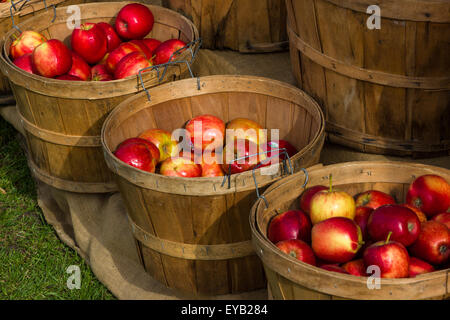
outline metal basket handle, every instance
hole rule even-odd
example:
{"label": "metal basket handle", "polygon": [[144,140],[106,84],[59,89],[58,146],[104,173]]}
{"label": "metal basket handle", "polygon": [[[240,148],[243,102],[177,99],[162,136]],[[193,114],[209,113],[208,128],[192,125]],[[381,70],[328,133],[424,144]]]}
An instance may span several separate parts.
{"label": "metal basket handle", "polygon": [[[22,32],[19,27],[15,24],[14,17],[13,8],[15,12],[17,12],[23,9],[23,7],[31,0],[19,0],[15,2],[13,1],[15,0],[11,0],[10,13],[10,17],[12,21],[12,27],[19,31],[21,34]],[[53,11],[54,15],[52,20],[51,23],[55,22],[56,16],[56,6],[53,4],[50,6],[53,7]],[[48,10],[46,0],[43,0],[44,6],[45,6],[45,10]],[[20,8],[17,6],[21,4]]]}

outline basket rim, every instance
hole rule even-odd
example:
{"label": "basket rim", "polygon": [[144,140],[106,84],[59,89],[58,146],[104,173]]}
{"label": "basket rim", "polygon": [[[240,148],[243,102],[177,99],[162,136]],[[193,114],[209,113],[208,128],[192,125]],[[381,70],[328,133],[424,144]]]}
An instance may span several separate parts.
{"label": "basket rim", "polygon": [[[272,268],[275,263],[268,263],[267,252],[270,252],[270,256],[279,259],[278,265],[282,262],[286,264],[290,270],[299,269],[307,272],[316,274],[329,280],[330,284],[335,280],[340,280],[360,286],[367,286],[367,281],[368,277],[359,277],[348,274],[343,274],[322,269],[298,260],[284,253],[280,250],[264,235],[259,226],[259,214],[266,210],[264,202],[258,198],[251,209],[249,219],[252,235],[252,242],[257,254],[266,267],[279,274],[279,270],[275,270]],[[365,168],[369,163],[375,166],[403,166],[420,170],[430,170],[450,177],[450,170],[440,167],[404,161],[352,161],[324,166],[320,164],[307,169],[309,174],[324,175],[328,174],[333,170],[342,168],[343,166],[351,168]],[[450,269],[438,270],[430,273],[419,275],[413,278],[384,279],[380,279],[380,286],[415,285],[420,284],[431,279],[441,278],[447,282]],[[298,172],[293,175],[272,184],[262,195],[268,196],[280,187],[300,177],[305,177],[304,172]],[[341,294],[333,294],[338,291],[331,285],[325,289],[320,290],[313,288],[326,294],[338,296],[344,296]],[[290,271],[280,275],[297,284],[298,280]],[[383,299],[383,297],[376,297],[378,290],[373,290],[373,298]],[[345,298],[355,298],[350,291]]]}

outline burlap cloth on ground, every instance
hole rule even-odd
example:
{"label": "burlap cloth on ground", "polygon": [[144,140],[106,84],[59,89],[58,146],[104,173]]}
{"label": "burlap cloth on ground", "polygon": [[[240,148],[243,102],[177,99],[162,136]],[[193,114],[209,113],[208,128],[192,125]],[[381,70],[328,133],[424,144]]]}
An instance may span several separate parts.
{"label": "burlap cloth on ground", "polygon": [[[181,294],[167,288],[146,274],[138,259],[132,234],[128,224],[126,214],[120,194],[78,194],[58,190],[37,181],[38,191],[38,201],[48,223],[53,226],[61,240],[80,254],[91,267],[98,279],[119,299],[182,299],[195,297]],[[264,76],[294,84],[288,53],[262,54],[245,55],[229,51],[219,51],[201,50],[194,69],[197,76],[203,76],[213,74],[243,74]],[[359,153],[348,149],[333,145],[325,145],[320,161],[325,164],[357,160],[380,160],[385,159],[413,161],[445,167],[450,169],[450,157],[415,160]],[[23,132],[17,117],[15,106],[0,107],[0,114],[8,121],[13,124],[18,131]],[[237,295],[231,295],[214,297],[220,299],[267,299],[267,290],[260,290],[253,292]]]}

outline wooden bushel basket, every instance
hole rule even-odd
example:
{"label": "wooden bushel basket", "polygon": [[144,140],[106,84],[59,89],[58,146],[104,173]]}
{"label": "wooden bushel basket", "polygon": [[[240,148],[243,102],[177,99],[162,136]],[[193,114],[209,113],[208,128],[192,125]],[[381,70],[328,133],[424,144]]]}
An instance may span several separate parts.
{"label": "wooden bushel basket", "polygon": [[268,204],[267,209],[264,201],[258,200],[252,208],[250,218],[253,244],[256,252],[263,263],[268,282],[268,286],[274,299],[280,300],[359,299],[369,300],[376,299],[392,299],[401,300],[424,299],[446,299],[450,297],[450,269],[441,270],[430,273],[419,275],[414,278],[392,279],[380,279],[379,289],[371,287],[377,285],[373,278],[368,286],[368,277],[360,277],[328,271],[302,262],[284,253],[267,239],[267,230],[270,219],[278,213],[293,209],[299,209],[299,197],[305,188],[320,184],[327,185],[330,173],[332,174],[334,187],[338,190],[345,191],[352,195],[367,190],[375,189],[389,193],[399,202],[404,200],[410,184],[416,177],[427,174],[437,174],[450,182],[450,170],[432,166],[402,162],[351,162],[325,166],[318,165],[308,169],[307,185],[303,187],[306,177],[304,173],[300,172],[278,182],[269,187],[264,194]]}
{"label": "wooden bushel basket", "polygon": [[171,0],[163,0],[163,4],[167,7],[176,10],[192,20],[197,27],[203,40],[203,47],[209,49],[224,49],[226,48],[247,53],[283,51],[288,49],[289,44],[287,40],[286,25],[286,11],[285,0]]}
{"label": "wooden bushel basket", "polygon": [[[120,191],[126,205],[129,219],[136,241],[138,253],[147,272],[152,276],[169,287],[199,295],[215,295],[251,291],[264,287],[265,281],[262,267],[251,246],[251,236],[248,220],[249,211],[256,198],[255,184],[251,171],[231,175],[229,187],[222,177],[208,178],[180,178],[145,172],[132,167],[117,159],[112,153],[122,140],[137,136],[145,130],[157,127],[171,132],[176,129],[182,128],[186,121],[197,115],[210,114],[217,116],[226,122],[238,117],[245,117],[256,121],[268,129],[279,129],[279,138],[289,140],[299,151],[291,160],[294,171],[317,163],[324,143],[324,118],[319,106],[308,96],[295,87],[270,79],[247,76],[210,76],[197,79],[187,79],[166,84],[150,89],[150,102],[144,92],[121,103],[106,119],[102,131],[102,142],[108,167],[115,173]],[[261,175],[260,169],[254,171],[257,183],[261,188],[280,178],[283,174],[279,164],[273,175]]]}
{"label": "wooden bushel basket", "polygon": [[[112,81],[66,81],[50,79],[25,72],[12,64],[8,57],[13,34],[18,32],[14,29],[7,33],[3,54],[0,60],[0,68],[9,77],[24,128],[31,157],[29,164],[33,174],[46,183],[63,190],[86,193],[109,192],[117,189],[112,176],[104,161],[100,139],[100,133],[103,122],[109,112],[125,99],[143,90],[138,76]],[[155,24],[149,36],[162,40],[177,38],[189,43],[195,42],[194,46],[198,46],[198,32],[192,22],[174,11],[158,6],[147,5],[152,11],[155,17]],[[35,30],[42,33],[49,38],[57,38],[69,45],[71,32],[67,25],[67,19],[70,15],[65,8],[57,8],[55,17],[53,10],[30,19],[19,25],[21,30]],[[80,5],[82,22],[113,22],[114,18],[123,6],[131,2],[101,2]],[[172,81],[188,74],[188,66],[184,63],[169,65],[162,82]],[[154,70],[142,74],[143,83],[147,88],[158,85],[161,80],[158,72]],[[175,60],[194,60],[191,48],[181,53]]]}
{"label": "wooden bushel basket", "polygon": [[[59,6],[63,5],[66,6],[74,4],[78,4],[86,2],[85,0],[20,0],[16,1],[12,0],[12,2],[8,2],[0,3],[0,38],[3,39],[7,32],[10,31],[13,26],[30,18],[46,10],[52,10],[52,6]],[[13,104],[15,100],[10,87],[9,82],[7,77],[0,73],[0,105],[9,104]]]}
{"label": "wooden bushel basket", "polygon": [[[332,141],[365,152],[400,156],[427,157],[450,154],[450,57],[450,2],[446,0],[427,1],[423,0],[383,0],[379,1],[363,0],[287,0],[288,24],[292,68],[299,87],[312,96],[323,108],[326,117],[328,137]],[[376,14],[381,14],[379,29],[376,24]],[[382,12],[371,11],[371,5],[376,5]]]}

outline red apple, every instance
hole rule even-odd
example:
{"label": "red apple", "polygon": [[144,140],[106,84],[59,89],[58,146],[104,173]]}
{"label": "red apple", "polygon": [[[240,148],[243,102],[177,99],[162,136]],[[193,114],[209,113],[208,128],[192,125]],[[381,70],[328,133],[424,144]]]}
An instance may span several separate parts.
{"label": "red apple", "polygon": [[272,140],[267,142],[267,144],[262,145],[263,150],[268,152],[267,153],[267,157],[271,157],[272,156],[272,152],[274,152],[273,156],[274,156],[279,153],[279,159],[283,161],[286,157],[285,153],[282,151],[271,151],[273,150],[282,149],[286,149],[286,153],[291,159],[298,151],[294,146],[287,141],[285,140],[281,140],[281,139],[278,141]]}
{"label": "red apple", "polygon": [[165,176],[182,177],[188,178],[191,177],[201,177],[202,173],[201,166],[190,159],[185,157],[171,157],[162,162],[160,169],[160,173]]}
{"label": "red apple", "polygon": [[108,70],[111,74],[114,74],[114,70],[115,71],[118,64],[124,57],[133,52],[137,52],[141,51],[139,47],[132,43],[128,42],[124,43],[123,43],[118,47],[109,53],[105,63]]}
{"label": "red apple", "polygon": [[269,225],[267,234],[268,238],[272,243],[276,243],[280,241],[295,239],[299,239],[304,241],[308,243],[311,241],[311,230],[312,226],[309,218],[306,214],[299,210],[290,210],[276,216],[271,220]]}
{"label": "red apple", "polygon": [[406,198],[407,203],[416,207],[426,214],[429,219],[434,215],[439,213],[448,211],[450,207],[450,184],[443,178],[437,175],[424,175],[415,179],[410,186]]}
{"label": "red apple", "polygon": [[[132,76],[138,75],[140,70],[151,66],[151,63],[145,56],[142,52],[132,52],[123,58],[117,65],[116,69],[114,73],[114,79],[123,79]],[[151,70],[147,70],[143,72],[147,72]]]}
{"label": "red apple", "polygon": [[229,130],[233,130],[234,135],[234,139],[247,139],[257,144],[262,146],[266,144],[267,138],[262,126],[256,122],[252,120],[244,118],[236,118],[227,123],[226,127],[227,131],[227,139],[229,139],[228,134],[229,136]]}
{"label": "red apple", "polygon": [[80,78],[82,80],[86,81],[91,79],[91,69],[89,65],[84,61],[84,59],[74,52],[71,52],[72,56],[72,64],[71,68],[67,74],[70,75]]}
{"label": "red apple", "polygon": [[151,142],[147,140],[140,138],[133,137],[135,138],[131,138],[127,139],[121,143],[118,147],[119,148],[126,146],[127,144],[131,144],[140,143],[146,145],[152,156],[154,163],[155,168],[160,159],[160,152],[158,148]]}
{"label": "red apple", "polygon": [[409,277],[409,262],[410,258],[407,250],[401,243],[394,241],[389,241],[389,235],[386,241],[379,241],[366,248],[363,255],[364,264],[367,269],[370,266],[378,266],[380,269],[380,278],[404,278]]}
{"label": "red apple", "polygon": [[353,220],[355,216],[356,210],[355,206],[355,202],[352,196],[345,192],[341,191],[333,191],[331,184],[331,174],[330,176],[330,186],[329,190],[323,190],[315,193],[310,202],[310,217],[313,225],[330,218],[335,217],[345,217]]}
{"label": "red apple", "polygon": [[312,248],[316,256],[326,261],[338,263],[348,262],[354,258],[363,243],[361,231],[358,225],[351,219],[343,217],[333,217],[315,224],[312,228],[311,235]]}
{"label": "red apple", "polygon": [[152,29],[154,24],[154,17],[150,9],[144,5],[137,3],[133,3],[124,6],[119,12],[116,18],[115,24],[115,28],[119,36],[123,38],[128,40],[133,39],[141,39],[145,37]]}
{"label": "red apple", "polygon": [[94,23],[82,23],[79,28],[75,28],[72,33],[71,40],[71,44],[72,50],[81,56],[84,60],[90,64],[94,64],[100,61],[104,57],[107,52],[107,37],[103,31],[101,27]]}
{"label": "red apple", "polygon": [[239,173],[253,169],[258,163],[266,158],[264,154],[258,155],[262,152],[258,145],[251,141],[246,139],[237,139],[233,142],[229,143],[224,147],[223,152],[223,162],[222,166],[223,170],[226,174],[234,174]]}
{"label": "red apple", "polygon": [[354,220],[361,229],[362,235],[364,240],[368,239],[367,225],[370,214],[375,210],[369,207],[357,207],[355,213],[355,215]]}
{"label": "red apple", "polygon": [[114,153],[117,158],[130,165],[141,170],[149,172],[155,172],[155,162],[149,149],[146,144],[137,142],[131,143],[125,141],[122,147],[120,144]]}
{"label": "red apple", "polygon": [[57,76],[66,74],[70,70],[72,63],[72,56],[70,50],[59,40],[55,39],[51,39],[35,48],[32,55],[33,64],[35,67],[37,72],[42,76],[52,78]]}
{"label": "red apple", "polygon": [[[199,149],[204,150],[210,145],[209,150],[213,151],[214,148],[223,146],[223,142],[225,137],[225,123],[219,118],[215,116],[207,114],[203,114],[195,117],[188,121],[185,126],[186,131],[189,133],[192,145],[195,149]],[[194,145],[196,141],[198,145]]]}
{"label": "red apple", "polygon": [[108,71],[105,65],[103,64],[99,64],[94,66],[91,68],[92,81],[109,81],[113,80],[113,78],[111,74]]}
{"label": "red apple", "polygon": [[439,222],[430,220],[421,224],[421,231],[418,238],[414,244],[409,248],[412,255],[434,265],[439,265],[447,263],[449,261],[450,253],[450,231],[445,225]]}
{"label": "red apple", "polygon": [[205,159],[202,159],[201,168],[202,166],[202,177],[213,177],[224,176],[224,172],[223,172],[221,164],[219,164],[215,158],[215,153],[212,153],[211,156],[212,159],[205,161]]}
{"label": "red apple", "polygon": [[374,190],[370,190],[361,193],[357,195],[355,200],[356,206],[368,207],[371,208],[375,209],[383,205],[390,204],[396,204],[395,200],[393,197],[386,193],[380,191]]}
{"label": "red apple", "polygon": [[30,53],[23,55],[18,58],[16,58],[13,62],[16,66],[30,73],[35,74],[36,74],[36,71],[32,61],[32,54]]}
{"label": "red apple", "polygon": [[41,34],[37,32],[29,30],[26,30],[21,33],[18,38],[13,41],[10,47],[10,54],[12,61],[26,54],[31,54],[37,46],[47,41],[47,39]]}
{"label": "red apple", "polygon": [[84,81],[84,80],[78,77],[72,75],[66,74],[64,75],[58,76],[53,79],[55,79],[59,80],[76,81]]}
{"label": "red apple", "polygon": [[152,52],[152,56],[156,49],[161,43],[161,41],[156,39],[150,38],[146,38],[142,40],[147,47]]}
{"label": "red apple", "polygon": [[367,230],[370,238],[376,241],[380,241],[386,238],[391,231],[392,233],[391,239],[401,243],[407,247],[416,241],[419,236],[420,230],[420,222],[416,214],[411,210],[399,205],[385,205],[376,209],[371,213],[367,223]]}
{"label": "red apple", "polygon": [[334,264],[323,264],[325,265],[321,265],[319,268],[329,271],[341,273],[346,274],[348,274],[348,272],[338,265]]}
{"label": "red apple", "polygon": [[315,185],[317,186],[314,186],[304,190],[300,198],[300,207],[304,212],[309,214],[310,210],[310,205],[311,199],[317,192],[328,189],[327,187],[319,185]]}
{"label": "red apple", "polygon": [[169,62],[175,60],[176,56],[184,50],[180,50],[187,45],[184,41],[176,39],[171,39],[163,42],[157,47],[153,53],[154,55],[154,64],[157,65]]}
{"label": "red apple", "polygon": [[450,212],[442,212],[444,213],[435,214],[431,220],[439,222],[445,225],[450,229]]}
{"label": "red apple", "polygon": [[364,264],[364,260],[361,258],[362,259],[353,260],[346,263],[342,265],[342,268],[348,273],[352,275],[359,276],[363,276],[361,277],[367,276],[366,269]]}
{"label": "red apple", "polygon": [[276,243],[276,245],[280,250],[289,255],[299,260],[314,266],[316,265],[316,260],[313,252],[311,248],[308,244],[301,240],[295,239],[286,240]]}
{"label": "red apple", "polygon": [[409,270],[409,277],[414,277],[420,274],[432,272],[435,270],[434,267],[426,262],[415,257],[410,257]]}
{"label": "red apple", "polygon": [[153,54],[153,52],[147,47],[143,41],[144,40],[131,40],[129,42],[134,44],[139,47],[139,48],[145,55],[148,60],[149,60],[152,58]]}
{"label": "red apple", "polygon": [[106,36],[107,40],[107,50],[108,54],[110,52],[119,46],[122,42],[120,38],[117,34],[114,28],[109,24],[105,22],[100,22],[96,24],[102,29]]}
{"label": "red apple", "polygon": [[161,162],[177,154],[177,142],[172,139],[171,133],[164,130],[158,129],[149,129],[139,135],[139,139],[140,138],[147,140],[151,142],[156,146],[157,146],[160,151],[160,162]]}
{"label": "red apple", "polygon": [[427,216],[418,208],[414,206],[407,204],[401,204],[401,206],[405,207],[411,210],[416,214],[418,218],[421,223],[427,221]]}

